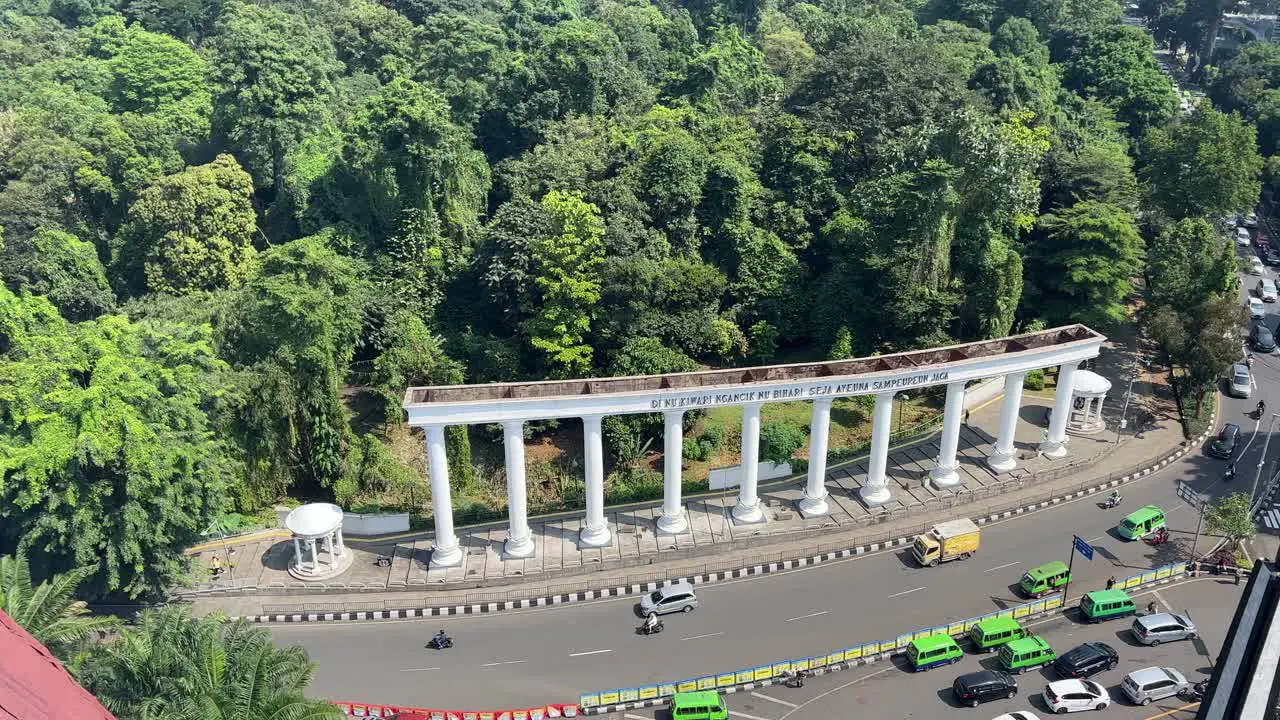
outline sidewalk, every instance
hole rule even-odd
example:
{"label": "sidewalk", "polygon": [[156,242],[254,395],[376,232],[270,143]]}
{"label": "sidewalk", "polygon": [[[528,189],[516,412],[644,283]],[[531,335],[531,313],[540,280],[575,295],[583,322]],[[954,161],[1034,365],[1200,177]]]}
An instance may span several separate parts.
{"label": "sidewalk", "polygon": [[[218,546],[193,553],[198,568],[217,554],[230,571],[188,595],[198,613],[216,612],[253,616],[304,609],[321,612],[464,604],[566,594],[588,587],[627,585],[762,564],[888,541],[957,515],[984,516],[1136,471],[1178,448],[1183,437],[1168,389],[1155,377],[1142,376],[1134,384],[1128,415],[1131,423],[1118,442],[1116,431],[1134,352],[1127,345],[1105,348],[1094,369],[1114,383],[1104,411],[1110,429],[1096,436],[1072,436],[1069,457],[1054,462],[1035,453],[1053,393],[1025,393],[1016,442],[1020,457],[1018,469],[998,476],[986,467],[1000,413],[999,400],[974,410],[961,434],[962,484],[952,491],[933,491],[925,481],[938,451],[936,435],[892,450],[887,465],[896,501],[871,511],[856,496],[866,474],[865,457],[828,468],[831,515],[805,521],[793,508],[802,494],[803,476],[762,484],[759,495],[770,511],[764,524],[738,525],[730,514],[737,491],[685,498],[692,532],[672,537],[652,533],[661,502],[609,508],[607,514],[614,541],[606,548],[579,549],[576,540],[583,516],[575,514],[530,519],[538,550],[532,559],[503,561],[500,554],[507,527],[501,523],[458,529],[467,556],[463,565],[447,569],[429,568],[431,540],[429,532],[367,541],[347,539],[357,556],[350,571],[321,587],[292,581],[285,570],[293,548],[289,540],[264,534],[226,548]],[[1139,438],[1130,434],[1138,408],[1150,416]],[[394,557],[390,568],[378,568],[373,560],[380,554]]]}

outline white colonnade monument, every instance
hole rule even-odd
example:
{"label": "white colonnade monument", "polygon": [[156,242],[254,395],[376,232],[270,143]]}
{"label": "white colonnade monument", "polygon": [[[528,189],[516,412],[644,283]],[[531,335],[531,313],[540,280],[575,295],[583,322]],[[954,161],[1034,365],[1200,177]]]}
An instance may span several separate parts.
{"label": "white colonnade monument", "polygon": [[528,558],[535,552],[527,517],[523,428],[526,421],[577,418],[583,423],[586,498],[585,521],[578,540],[582,547],[600,547],[613,541],[605,516],[602,419],[609,415],[661,412],[665,421],[664,499],[656,531],[675,535],[689,530],[681,495],[682,419],[686,411],[733,405],[743,406],[740,484],[732,516],[735,523],[764,522],[764,513],[758,496],[760,412],[765,403],[804,400],[812,403],[809,469],[799,509],[807,518],[828,513],[825,479],[831,408],[833,399],[871,394],[875,398],[868,472],[859,497],[869,507],[880,506],[893,498],[886,474],[894,396],[901,391],[945,384],[946,399],[937,465],[928,479],[938,489],[959,484],[957,452],[968,382],[1003,376],[1005,392],[995,449],[987,464],[998,473],[1017,467],[1014,439],[1026,373],[1057,366],[1058,381],[1048,433],[1038,450],[1049,458],[1066,456],[1067,426],[1077,368],[1082,361],[1098,356],[1105,337],[1079,324],[993,340],[858,359],[630,377],[408,388],[404,401],[409,423],[425,429],[435,525],[432,565],[449,567],[462,561],[462,551],[454,531],[444,431],[446,426],[499,423],[503,425],[510,528],[503,552],[506,558]]}

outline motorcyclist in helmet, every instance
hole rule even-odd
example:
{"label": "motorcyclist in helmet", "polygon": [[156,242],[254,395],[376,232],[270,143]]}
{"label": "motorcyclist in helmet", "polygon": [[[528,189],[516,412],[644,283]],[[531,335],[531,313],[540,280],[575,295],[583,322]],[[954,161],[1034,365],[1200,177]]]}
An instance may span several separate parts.
{"label": "motorcyclist in helmet", "polygon": [[651,613],[646,616],[644,627],[646,633],[652,633],[656,628],[658,624],[657,614]]}
{"label": "motorcyclist in helmet", "polygon": [[437,648],[444,648],[449,639],[442,628],[439,631],[432,640],[432,644]]}

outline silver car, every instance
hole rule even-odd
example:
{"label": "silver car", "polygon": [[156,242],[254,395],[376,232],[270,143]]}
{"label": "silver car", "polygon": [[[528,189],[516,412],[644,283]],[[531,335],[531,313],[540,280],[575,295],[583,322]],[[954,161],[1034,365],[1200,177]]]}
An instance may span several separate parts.
{"label": "silver car", "polygon": [[690,612],[696,608],[698,604],[696,595],[691,584],[687,582],[680,582],[661,587],[642,598],[640,604],[642,612],[645,616],[653,614],[659,615],[677,612]]}
{"label": "silver car", "polygon": [[1133,621],[1131,630],[1136,640],[1146,645],[1155,646],[1165,642],[1187,639],[1195,639],[1197,632],[1196,626],[1187,616],[1171,613],[1156,613],[1137,617]]}
{"label": "silver car", "polygon": [[1121,687],[1130,700],[1136,704],[1147,705],[1154,701],[1173,696],[1189,685],[1185,677],[1173,668],[1150,667],[1129,673],[1121,683]]}
{"label": "silver car", "polygon": [[1251,397],[1251,389],[1252,385],[1250,373],[1248,367],[1243,364],[1238,363],[1231,366],[1229,381],[1229,394],[1236,397],[1247,398]]}

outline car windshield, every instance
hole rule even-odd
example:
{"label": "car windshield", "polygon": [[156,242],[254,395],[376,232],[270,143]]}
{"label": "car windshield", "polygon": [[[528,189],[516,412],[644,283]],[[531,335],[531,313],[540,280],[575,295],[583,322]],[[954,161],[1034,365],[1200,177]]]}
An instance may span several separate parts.
{"label": "car windshield", "polygon": [[1234,374],[1235,381],[1240,384],[1247,384],[1249,381],[1249,375],[1247,371],[1243,370],[1237,369]]}
{"label": "car windshield", "polygon": [[1084,681],[1084,685],[1090,692],[1096,696],[1100,696],[1104,694],[1102,687],[1098,684],[1092,681]]}
{"label": "car windshield", "polygon": [[655,591],[650,595],[650,599],[655,603],[661,602],[664,596],[661,590]]}

